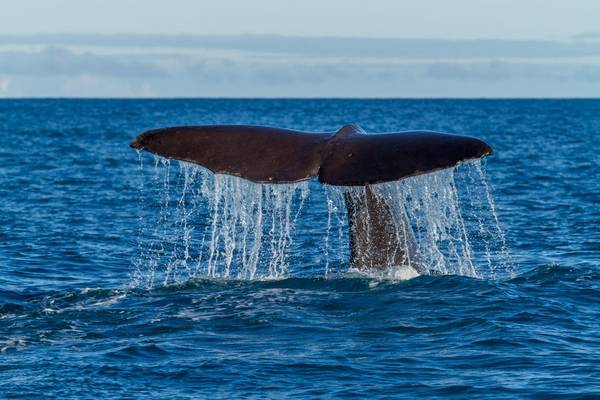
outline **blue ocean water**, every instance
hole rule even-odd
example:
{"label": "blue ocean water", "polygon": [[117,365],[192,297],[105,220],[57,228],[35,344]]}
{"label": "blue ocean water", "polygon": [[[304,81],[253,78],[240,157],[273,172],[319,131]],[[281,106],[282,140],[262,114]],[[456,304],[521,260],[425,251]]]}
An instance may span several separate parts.
{"label": "blue ocean water", "polygon": [[[0,100],[0,397],[101,398],[365,398],[600,398],[600,256],[600,100],[264,100]],[[143,191],[162,189],[149,176],[153,174],[152,156],[143,164],[128,143],[143,130],[170,125],[232,123],[271,125],[311,131],[333,131],[352,121],[373,132],[424,129],[467,134],[487,140],[496,150],[486,163],[487,177],[514,268],[514,275],[476,278],[456,275],[424,276],[402,281],[383,280],[343,273],[328,275],[314,254],[323,238],[313,222],[328,217],[308,204],[296,230],[303,235],[303,245],[295,247],[289,275],[278,280],[191,279],[149,288],[134,283],[141,252],[140,226],[151,223],[152,210]],[[338,260],[338,272],[348,267]]]}

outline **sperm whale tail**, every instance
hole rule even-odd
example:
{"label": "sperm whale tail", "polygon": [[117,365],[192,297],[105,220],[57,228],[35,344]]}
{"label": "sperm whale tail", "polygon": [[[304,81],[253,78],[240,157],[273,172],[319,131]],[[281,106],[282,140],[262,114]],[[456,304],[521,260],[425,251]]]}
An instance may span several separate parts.
{"label": "sperm whale tail", "polygon": [[145,150],[165,157],[199,164],[215,173],[233,175],[258,183],[291,183],[317,177],[321,183],[340,186],[365,186],[364,194],[358,198],[346,196],[345,200],[349,218],[352,264],[359,268],[380,268],[392,265],[411,263],[422,273],[427,272],[415,262],[416,255],[410,253],[412,237],[407,220],[401,233],[393,227],[387,202],[371,190],[370,185],[397,180],[452,167],[465,160],[480,158],[492,153],[491,147],[480,139],[429,131],[415,131],[379,134],[368,134],[356,125],[346,125],[336,132],[315,133],[260,126],[228,125],[207,125],[164,128],[145,132],[134,139],[130,146],[139,150]]}
{"label": "sperm whale tail", "polygon": [[141,150],[146,150],[164,157],[197,163],[216,173],[233,175],[259,183],[289,183],[317,177],[321,183],[343,186],[360,186],[396,180],[454,166],[464,160],[483,157],[492,153],[491,147],[479,139],[436,132],[420,131],[379,134],[366,134],[358,125],[347,125],[333,133],[312,133],[260,126],[224,125],[208,126],[190,126],[166,128],[149,131],[140,135],[131,143],[131,147]]}

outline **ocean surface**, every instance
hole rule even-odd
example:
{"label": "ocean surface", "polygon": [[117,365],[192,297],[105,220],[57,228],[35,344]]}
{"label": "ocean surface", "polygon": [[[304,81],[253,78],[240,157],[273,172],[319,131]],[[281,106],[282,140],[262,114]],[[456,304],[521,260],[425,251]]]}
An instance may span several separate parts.
{"label": "ocean surface", "polygon": [[[58,100],[0,100],[0,398],[332,398],[600,399],[600,100]],[[295,219],[282,236],[279,224],[262,239],[273,251],[250,274],[234,256],[228,265],[234,273],[207,258],[206,232],[225,238],[227,225],[211,225],[211,203],[182,204],[185,192],[203,186],[203,198],[216,191],[214,178],[184,165],[137,153],[127,145],[137,134],[149,129],[178,124],[262,124],[311,131],[334,131],[348,123],[357,123],[370,133],[422,129],[471,135],[486,140],[496,151],[482,166],[485,171],[473,185],[457,170],[454,177],[462,204],[478,196],[487,213],[461,258],[471,269],[449,268],[428,276],[374,276],[349,270],[344,220],[327,190],[314,182],[272,194],[273,199],[286,195]],[[247,204],[256,185],[248,184],[229,190],[244,197],[235,204]]]}

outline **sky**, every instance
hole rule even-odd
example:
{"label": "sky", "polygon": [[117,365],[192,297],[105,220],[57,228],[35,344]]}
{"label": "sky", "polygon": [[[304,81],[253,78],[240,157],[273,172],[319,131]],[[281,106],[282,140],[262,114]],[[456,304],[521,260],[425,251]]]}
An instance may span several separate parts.
{"label": "sky", "polygon": [[600,97],[600,2],[595,0],[412,0],[290,0],[146,1],[120,0],[0,0],[0,97],[460,97]]}

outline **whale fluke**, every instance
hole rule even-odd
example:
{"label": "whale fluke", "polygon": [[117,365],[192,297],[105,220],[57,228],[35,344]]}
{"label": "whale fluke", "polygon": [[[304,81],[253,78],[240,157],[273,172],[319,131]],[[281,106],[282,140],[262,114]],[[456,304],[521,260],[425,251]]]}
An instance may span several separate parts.
{"label": "whale fluke", "polygon": [[227,125],[175,127],[153,130],[141,134],[130,144],[133,148],[149,151],[164,157],[186,161],[201,165],[215,173],[234,175],[259,183],[289,183],[317,177],[321,183],[344,186],[360,186],[396,180],[454,166],[462,161],[482,157],[492,153],[491,147],[477,138],[425,131],[418,131],[378,134],[367,134],[357,125],[347,125],[334,133],[313,133],[259,126]]}
{"label": "whale fluke", "polygon": [[420,263],[409,222],[404,220],[399,228],[393,224],[388,201],[373,191],[369,185],[397,180],[455,166],[462,161],[483,157],[492,153],[492,147],[477,138],[426,131],[416,131],[367,135],[358,125],[346,125],[336,132],[313,133],[259,126],[227,125],[174,127],[149,131],[140,135],[131,143],[131,147],[152,152],[163,157],[196,163],[216,173],[233,175],[259,183],[290,183],[317,177],[321,183],[342,186],[364,186],[357,196],[344,195],[349,220],[351,260],[352,266],[363,269],[384,268],[393,265],[409,265],[423,275],[428,270]]}

